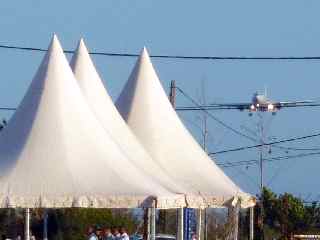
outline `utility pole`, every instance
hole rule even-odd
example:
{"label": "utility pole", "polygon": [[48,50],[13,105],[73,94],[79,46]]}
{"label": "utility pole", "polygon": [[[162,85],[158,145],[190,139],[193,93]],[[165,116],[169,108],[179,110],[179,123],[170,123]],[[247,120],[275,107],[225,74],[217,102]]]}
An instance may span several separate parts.
{"label": "utility pole", "polygon": [[261,238],[263,240],[264,238],[264,201],[263,192],[264,188],[263,169],[263,155],[265,140],[265,133],[264,124],[263,113],[258,113],[259,120],[258,125],[259,130],[260,134],[260,142],[261,146],[259,149],[259,155],[260,175],[260,196],[261,200],[260,205],[260,220]]}
{"label": "utility pole", "polygon": [[[203,127],[202,130],[203,143],[202,147],[205,152],[207,153],[207,148],[208,130],[208,124],[207,126],[208,117],[207,113],[203,113],[202,118]],[[208,238],[208,209],[206,208],[203,210],[204,212],[203,216],[204,220],[204,238],[202,239],[207,240]],[[202,104],[205,105],[206,105],[205,89],[203,81],[202,83],[202,87],[201,91],[202,97]],[[200,208],[199,211],[201,211]]]}
{"label": "utility pole", "polygon": [[[202,239],[201,235],[202,231],[202,217],[203,219],[203,223],[204,227],[203,231],[203,240],[207,240],[208,227],[207,214],[207,208],[206,208],[202,210],[198,208],[197,219],[197,229],[196,231],[198,240]],[[201,128],[202,132],[202,147],[205,152],[207,152],[207,140],[208,136],[207,121],[208,117],[205,113],[202,118],[203,127]],[[173,108],[175,109],[176,105],[176,84],[175,80],[172,80],[170,86],[169,100]],[[178,220],[181,214],[179,210],[177,213],[178,215]],[[205,99],[202,100],[205,101]],[[205,104],[205,102],[202,103]]]}
{"label": "utility pole", "polygon": [[169,100],[173,108],[175,109],[176,105],[176,85],[175,80],[172,80],[170,86]]}
{"label": "utility pole", "polygon": [[[184,238],[184,208],[178,208],[176,213],[177,219],[177,228],[176,239],[179,240],[183,240]],[[176,87],[175,80],[172,80],[170,85],[169,100],[174,110],[175,110],[176,104]]]}
{"label": "utility pole", "polygon": [[[207,137],[208,133],[207,126],[207,116],[205,113],[203,116],[203,134],[202,132],[203,138],[203,149],[206,153],[207,151]],[[204,211],[204,240],[207,240],[208,232],[208,223],[207,214],[208,216],[207,208],[205,208]],[[201,211],[201,209],[198,210]]]}

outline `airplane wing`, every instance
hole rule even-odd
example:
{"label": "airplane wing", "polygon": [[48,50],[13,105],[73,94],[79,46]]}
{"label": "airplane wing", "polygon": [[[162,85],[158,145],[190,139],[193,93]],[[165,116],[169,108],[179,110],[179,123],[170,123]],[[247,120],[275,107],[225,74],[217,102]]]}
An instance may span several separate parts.
{"label": "airplane wing", "polygon": [[193,107],[185,106],[176,107],[176,110],[179,111],[198,110],[221,110],[230,109],[245,110],[249,110],[252,103],[220,103],[215,103],[211,104],[198,106]]}
{"label": "airplane wing", "polygon": [[284,101],[276,103],[273,103],[275,107],[279,108],[292,107],[306,107],[311,106],[309,107],[316,106],[320,106],[320,102],[319,101],[305,100],[303,101]]}

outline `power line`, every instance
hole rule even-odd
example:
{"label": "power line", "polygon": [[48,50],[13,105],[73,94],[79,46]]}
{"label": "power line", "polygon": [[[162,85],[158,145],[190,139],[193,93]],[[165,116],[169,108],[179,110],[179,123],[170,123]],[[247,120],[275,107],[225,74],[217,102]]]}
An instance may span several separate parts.
{"label": "power line", "polygon": [[[320,56],[299,56],[301,57],[293,56],[263,56],[259,57],[249,56],[198,56],[176,55],[150,55],[150,57],[155,58],[170,59],[193,60],[285,60],[283,61],[292,60],[320,60]],[[7,49],[17,50],[22,51],[32,51],[45,52],[48,50],[44,48],[34,47],[27,47],[11,45],[1,44],[0,48]],[[140,54],[128,53],[103,52],[90,52],[91,55],[98,55],[118,57],[138,57]],[[74,50],[64,50],[65,53],[74,53]]]}
{"label": "power line", "polygon": [[[263,158],[263,161],[271,162],[275,161],[279,161],[292,159],[302,157],[312,156],[316,155],[320,155],[320,152],[315,152],[311,153],[300,154],[294,155],[282,156],[267,158]],[[252,159],[254,160],[246,160],[234,162],[218,163],[217,164],[218,166],[225,167],[230,167],[243,166],[243,165],[247,166],[256,164],[260,161],[256,159]]]}
{"label": "power line", "polygon": [[288,147],[279,146],[275,146],[275,147],[286,150],[302,151],[320,151],[320,148],[318,147],[304,148]]}
{"label": "power line", "polygon": [[240,147],[231,149],[221,150],[223,151],[212,152],[208,154],[210,155],[221,154],[226,153],[238,151],[254,148],[262,147],[265,146],[269,146],[282,143],[288,142],[297,141],[310,138],[319,137],[320,135],[320,133],[316,133],[316,134],[309,135],[298,137],[297,137],[275,141],[267,143],[260,144],[248,146]]}
{"label": "power line", "polygon": [[0,110],[7,111],[14,111],[18,108],[6,107],[0,107]]}

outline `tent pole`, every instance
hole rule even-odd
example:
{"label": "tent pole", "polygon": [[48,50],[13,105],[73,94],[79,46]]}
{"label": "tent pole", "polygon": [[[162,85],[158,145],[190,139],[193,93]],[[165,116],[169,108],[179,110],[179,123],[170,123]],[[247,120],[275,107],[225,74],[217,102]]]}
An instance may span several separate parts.
{"label": "tent pole", "polygon": [[44,209],[44,213],[43,220],[44,221],[43,224],[43,240],[48,240],[48,214],[46,209]]}
{"label": "tent pole", "polygon": [[249,209],[250,213],[250,240],[253,240],[254,238],[254,207],[250,207]]}
{"label": "tent pole", "polygon": [[234,240],[238,240],[239,228],[239,205],[237,204],[233,209],[233,218],[234,218],[233,222],[234,226],[233,230],[234,230],[233,234],[233,238]]}
{"label": "tent pole", "polygon": [[25,210],[25,234],[24,239],[26,240],[30,240],[30,210],[31,209],[27,208]]}
{"label": "tent pole", "polygon": [[208,233],[208,229],[207,225],[208,227],[208,222],[207,218],[208,212],[206,211],[208,211],[206,207],[204,210],[204,240],[207,240]]}
{"label": "tent pole", "polygon": [[150,240],[150,208],[145,208],[144,211],[144,225],[143,240]]}
{"label": "tent pole", "polygon": [[197,227],[196,231],[197,239],[200,240],[201,240],[202,234],[201,235],[202,231],[202,209],[200,208],[198,209],[197,210]]}
{"label": "tent pole", "polygon": [[150,230],[150,238],[151,240],[155,240],[156,232],[156,212],[155,201],[151,209],[150,210],[150,221],[151,219],[150,225],[151,229]]}
{"label": "tent pole", "polygon": [[183,240],[184,238],[184,208],[181,208],[177,209],[177,240]]}

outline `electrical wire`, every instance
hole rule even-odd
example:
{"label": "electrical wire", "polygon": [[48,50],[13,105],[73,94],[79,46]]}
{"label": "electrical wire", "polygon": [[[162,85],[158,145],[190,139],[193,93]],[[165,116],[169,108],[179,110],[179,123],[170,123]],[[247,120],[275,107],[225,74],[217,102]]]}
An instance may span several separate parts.
{"label": "electrical wire", "polygon": [[208,154],[211,155],[226,153],[238,151],[254,148],[262,147],[265,146],[269,146],[282,143],[296,141],[302,140],[310,138],[319,137],[320,135],[320,133],[316,133],[316,134],[307,135],[299,137],[297,137],[286,139],[281,140],[277,141],[269,142],[261,144],[253,145],[249,146],[241,147],[231,149],[221,150],[223,151],[212,152]]}
{"label": "electrical wire", "polygon": [[0,107],[0,110],[5,111],[14,111],[18,108],[8,107]]}
{"label": "electrical wire", "polygon": [[277,146],[275,147],[287,150],[302,151],[320,151],[320,148],[319,147],[303,148],[289,147]]}
{"label": "electrical wire", "polygon": [[[198,56],[176,55],[150,55],[150,57],[155,58],[170,59],[193,60],[286,60],[284,61],[291,60],[320,60],[320,56],[302,56],[298,57],[296,56],[263,56],[259,57],[249,56]],[[37,47],[29,47],[17,46],[13,45],[1,44],[0,48],[24,51],[31,51],[46,52],[48,49]],[[98,51],[96,52],[90,52],[91,55],[99,55],[117,57],[138,57],[140,54],[128,53],[103,52]],[[74,50],[64,50],[65,53],[74,53]]]}
{"label": "electrical wire", "polygon": [[[298,154],[294,155],[282,156],[267,158],[263,158],[262,160],[267,162],[280,161],[286,160],[303,157],[318,155],[320,155],[320,152],[314,152],[310,153]],[[225,167],[245,166],[246,166],[258,164],[260,160],[254,159],[252,160],[246,160],[234,162],[220,163],[216,163],[218,166]]]}

